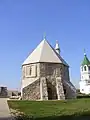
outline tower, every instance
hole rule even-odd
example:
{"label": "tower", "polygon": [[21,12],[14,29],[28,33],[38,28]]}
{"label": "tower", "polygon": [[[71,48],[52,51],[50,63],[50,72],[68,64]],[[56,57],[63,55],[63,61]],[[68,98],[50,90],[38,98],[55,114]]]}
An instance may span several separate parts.
{"label": "tower", "polygon": [[86,94],[90,94],[90,62],[85,52],[84,53],[84,58],[81,65],[80,70],[81,77],[80,80],[80,84],[79,82],[80,86],[80,92]]}

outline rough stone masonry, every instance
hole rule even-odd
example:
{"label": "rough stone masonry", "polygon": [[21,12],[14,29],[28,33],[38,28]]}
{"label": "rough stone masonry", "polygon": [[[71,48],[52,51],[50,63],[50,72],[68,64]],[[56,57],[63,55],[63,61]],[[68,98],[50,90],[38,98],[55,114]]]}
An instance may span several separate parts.
{"label": "rough stone masonry", "polygon": [[[55,99],[60,100],[75,98],[76,96],[76,90],[75,88],[70,81],[69,74],[69,67],[68,65],[60,55],[59,56],[60,49],[56,43],[56,50],[45,40],[43,40],[37,47],[28,57],[25,61],[22,66],[22,85],[21,89],[22,97],[23,100],[57,100]],[[58,52],[56,51],[59,50]]]}

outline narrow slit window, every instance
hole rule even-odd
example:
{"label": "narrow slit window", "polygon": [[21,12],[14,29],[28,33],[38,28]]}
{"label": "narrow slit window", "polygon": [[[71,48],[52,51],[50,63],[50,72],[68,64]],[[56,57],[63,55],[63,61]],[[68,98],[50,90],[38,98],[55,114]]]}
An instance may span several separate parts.
{"label": "narrow slit window", "polygon": [[30,66],[29,74],[30,76],[32,72],[32,68]]}

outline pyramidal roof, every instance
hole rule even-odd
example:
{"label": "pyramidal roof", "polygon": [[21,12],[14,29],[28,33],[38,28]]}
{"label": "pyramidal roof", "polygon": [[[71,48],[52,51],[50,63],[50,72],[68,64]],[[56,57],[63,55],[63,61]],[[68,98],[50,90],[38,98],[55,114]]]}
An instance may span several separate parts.
{"label": "pyramidal roof", "polygon": [[67,66],[69,65],[62,59],[64,58],[61,58],[61,57],[49,43],[44,39],[42,42],[41,40],[41,42],[36,48],[27,58],[24,62],[23,65],[33,63],[41,62],[56,63],[61,63]]}
{"label": "pyramidal roof", "polygon": [[90,65],[90,62],[86,54],[84,54],[84,60],[82,62],[82,66],[86,65]]}

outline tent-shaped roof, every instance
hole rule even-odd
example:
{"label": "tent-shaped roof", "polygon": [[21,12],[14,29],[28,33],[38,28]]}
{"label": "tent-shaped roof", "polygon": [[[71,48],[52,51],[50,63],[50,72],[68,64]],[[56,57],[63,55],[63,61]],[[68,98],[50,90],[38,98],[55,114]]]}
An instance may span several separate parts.
{"label": "tent-shaped roof", "polygon": [[41,62],[56,63],[61,63],[67,66],[69,65],[61,58],[61,57],[49,43],[45,40],[41,41],[41,42],[36,48],[27,58],[24,62],[23,65],[33,63]]}
{"label": "tent-shaped roof", "polygon": [[84,59],[82,63],[82,66],[86,65],[90,65],[90,63],[89,58],[88,60],[86,53],[84,56]]}

